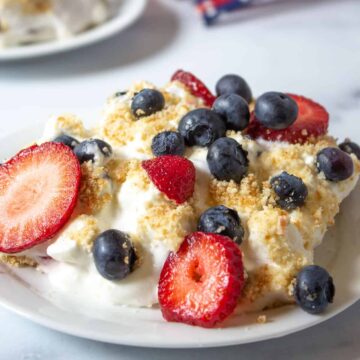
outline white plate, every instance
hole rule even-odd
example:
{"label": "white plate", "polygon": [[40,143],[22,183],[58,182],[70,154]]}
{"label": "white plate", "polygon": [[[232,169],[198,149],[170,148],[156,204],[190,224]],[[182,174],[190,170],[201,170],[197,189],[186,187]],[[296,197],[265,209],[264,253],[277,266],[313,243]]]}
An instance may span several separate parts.
{"label": "white plate", "polygon": [[123,0],[117,15],[105,23],[86,31],[71,38],[58,41],[52,41],[39,44],[10,48],[0,49],[0,61],[5,61],[30,58],[58,53],[82,47],[99,41],[109,37],[125,29],[139,18],[143,12],[147,4],[147,0]]}
{"label": "white plate", "polygon": [[[94,308],[86,304],[80,303],[59,293],[51,292],[45,275],[32,269],[22,269],[12,270],[0,265],[0,304],[13,311],[31,320],[50,328],[81,337],[113,343],[138,346],[178,348],[209,347],[248,343],[286,335],[309,327],[331,318],[348,307],[360,298],[360,240],[357,226],[360,222],[360,214],[358,205],[360,201],[360,185],[343,204],[335,226],[328,233],[325,240],[318,252],[317,263],[327,267],[333,276],[336,286],[335,302],[331,305],[326,313],[320,316],[311,316],[293,305],[263,312],[267,316],[268,322],[264,324],[256,324],[257,314],[233,316],[224,324],[226,328],[218,329],[204,329],[163,321],[159,309],[133,309],[118,307]],[[0,140],[0,153],[2,158],[11,156],[23,146],[39,137],[41,126],[33,126],[33,129],[26,129]]]}

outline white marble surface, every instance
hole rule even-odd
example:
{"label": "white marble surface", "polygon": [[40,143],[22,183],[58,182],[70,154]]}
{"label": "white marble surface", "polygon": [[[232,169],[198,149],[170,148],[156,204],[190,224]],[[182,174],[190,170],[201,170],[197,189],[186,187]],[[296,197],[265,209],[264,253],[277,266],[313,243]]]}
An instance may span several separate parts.
{"label": "white marble surface", "polygon": [[[267,90],[280,90],[302,93],[323,103],[332,115],[331,130],[342,138],[349,135],[360,142],[360,0],[322,0],[295,1],[258,11],[248,12],[241,22],[235,22],[208,29],[199,22],[188,1],[150,0],[150,5],[141,21],[127,31],[101,44],[66,54],[13,64],[0,63],[0,133],[7,133],[61,110],[77,112],[89,119],[95,118],[107,94],[126,87],[133,79],[146,79],[162,84],[176,68],[190,69],[212,86],[223,73],[233,72],[241,74],[250,82],[255,95]],[[140,349],[103,344],[75,338],[42,328],[4,310],[0,309],[0,360],[15,359],[33,360],[54,359],[181,359],[189,357],[196,359],[261,359],[265,358],[287,359],[291,356],[295,359],[360,359],[360,344],[357,338],[360,331],[360,302],[344,313],[321,325],[288,337],[245,346],[206,350],[158,350]]]}

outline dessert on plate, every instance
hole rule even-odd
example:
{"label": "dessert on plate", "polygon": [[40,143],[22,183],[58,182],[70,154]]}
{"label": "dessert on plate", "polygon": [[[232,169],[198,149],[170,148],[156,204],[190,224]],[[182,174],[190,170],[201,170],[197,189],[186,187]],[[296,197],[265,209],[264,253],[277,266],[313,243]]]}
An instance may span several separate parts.
{"label": "dessert on plate", "polygon": [[0,47],[11,47],[43,42],[48,41],[61,40],[75,35],[98,25],[106,21],[114,15],[122,0],[79,0],[75,1],[69,0],[0,0]]}
{"label": "dessert on plate", "polygon": [[322,313],[333,300],[336,288],[328,271],[314,263],[314,249],[321,243],[327,228],[333,224],[341,202],[355,188],[360,172],[360,147],[348,139],[338,146],[336,139],[327,134],[329,115],[323,106],[305,97],[289,93],[267,92],[254,99],[250,88],[243,78],[232,74],[223,76],[216,85],[216,97],[193,74],[180,70],[174,74],[170,82],[160,89],[143,80],[107,99],[101,120],[92,129],[86,129],[79,118],[68,114],[52,117],[47,123],[42,137],[0,165],[0,260],[9,266],[33,266],[44,273],[55,290],[99,304],[112,304],[137,307],[149,307],[159,304],[165,320],[212,328],[235,312],[258,311],[295,302],[308,313]]}

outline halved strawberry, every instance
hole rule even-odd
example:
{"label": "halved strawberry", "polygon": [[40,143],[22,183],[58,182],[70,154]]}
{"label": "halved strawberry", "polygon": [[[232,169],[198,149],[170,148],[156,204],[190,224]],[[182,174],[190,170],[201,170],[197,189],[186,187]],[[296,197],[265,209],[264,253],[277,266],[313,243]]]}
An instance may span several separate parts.
{"label": "halved strawberry", "polygon": [[310,138],[315,138],[327,133],[329,121],[329,115],[325,108],[319,104],[309,99],[302,96],[291,94],[287,94],[296,101],[299,109],[297,120],[292,125],[285,129],[280,130],[270,129],[263,126],[256,118],[252,112],[250,123],[247,129],[247,133],[253,138],[262,138],[273,141],[285,141],[291,143],[304,143]]}
{"label": "halved strawberry", "polygon": [[39,146],[35,145],[21,151],[6,163],[0,166],[0,252],[15,253],[32,247],[52,237],[65,223],[71,215],[77,200],[81,175],[79,162],[73,152],[64,144],[48,142]]}
{"label": "halved strawberry", "polygon": [[195,232],[185,238],[178,251],[170,253],[163,267],[160,277],[158,289],[159,302],[163,316],[165,320],[210,328],[227,318],[234,310],[241,294],[244,283],[244,273],[241,252],[236,244],[229,238],[221,235],[199,232]]}
{"label": "halved strawberry", "polygon": [[146,171],[151,180],[159,190],[165,194],[169,199],[174,200],[178,205],[188,200],[193,195],[195,183],[195,168],[192,162],[184,157],[173,155],[165,155],[149,160],[143,161],[142,166]]}
{"label": "halved strawberry", "polygon": [[177,70],[170,79],[173,81],[179,81],[184,84],[193,95],[202,99],[203,99],[205,105],[211,108],[216,98],[211,92],[205,85],[205,84],[194,75],[192,73],[181,70]]}

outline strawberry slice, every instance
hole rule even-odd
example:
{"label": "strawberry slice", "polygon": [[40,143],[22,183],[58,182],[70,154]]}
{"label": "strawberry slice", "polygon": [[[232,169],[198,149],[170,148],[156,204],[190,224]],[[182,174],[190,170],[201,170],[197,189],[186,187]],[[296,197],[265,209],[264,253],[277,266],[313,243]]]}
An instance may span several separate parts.
{"label": "strawberry slice", "polygon": [[175,201],[178,204],[184,203],[187,200],[193,195],[195,183],[195,168],[192,162],[184,157],[173,155],[166,155],[141,162],[143,166],[154,185],[171,200]]}
{"label": "strawberry slice", "polygon": [[79,162],[73,152],[64,144],[48,142],[39,146],[35,145],[21,151],[6,163],[0,166],[0,252],[15,253],[32,247],[52,237],[65,223],[71,215],[77,200],[81,175]]}
{"label": "strawberry slice", "polygon": [[202,99],[203,99],[205,105],[211,108],[216,98],[211,92],[205,85],[205,84],[194,75],[192,73],[181,70],[177,70],[171,78],[171,81],[179,81],[187,87],[191,94]]}
{"label": "strawberry slice", "polygon": [[230,238],[221,235],[199,232],[195,232],[185,238],[178,251],[170,253],[163,267],[160,277],[158,289],[158,297],[163,317],[168,321],[178,322],[210,328],[227,318],[234,310],[241,294],[244,283],[244,275],[241,250]]}
{"label": "strawberry slice", "polygon": [[309,99],[302,96],[291,94],[287,94],[296,101],[299,109],[297,120],[292,125],[285,129],[280,130],[270,129],[263,126],[256,118],[252,112],[250,123],[247,129],[247,133],[253,138],[261,138],[273,141],[285,141],[291,143],[305,143],[308,139],[317,137],[327,133],[329,121],[329,115],[325,108],[319,104]]}

